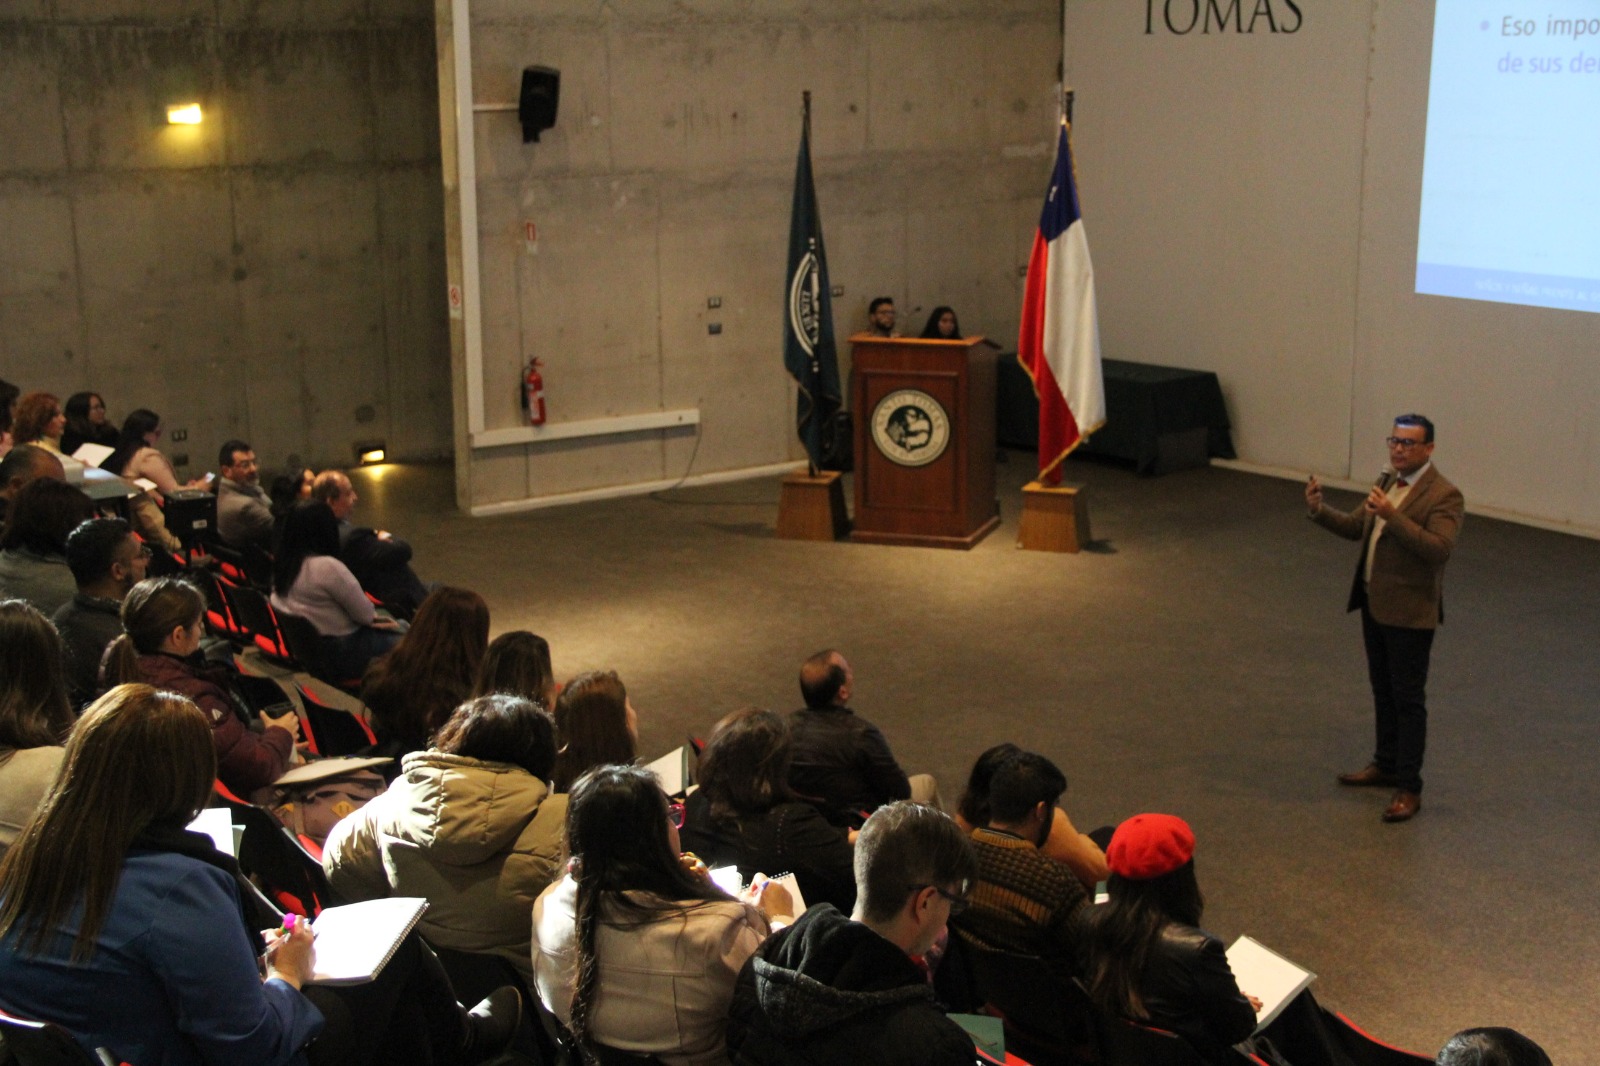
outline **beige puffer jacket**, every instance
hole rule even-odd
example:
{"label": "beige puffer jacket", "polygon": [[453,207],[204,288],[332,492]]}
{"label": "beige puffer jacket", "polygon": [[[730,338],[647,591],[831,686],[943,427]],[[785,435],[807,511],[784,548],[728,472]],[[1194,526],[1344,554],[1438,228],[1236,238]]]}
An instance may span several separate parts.
{"label": "beige puffer jacket", "polygon": [[350,901],[401,895],[423,897],[431,902],[419,926],[424,938],[434,946],[502,956],[512,962],[531,987],[530,918],[534,899],[559,875],[564,861],[566,794],[550,795],[547,784],[513,764],[484,761],[432,751],[408,753],[402,760],[403,775],[383,794],[335,825],[325,844],[323,863],[335,892]]}

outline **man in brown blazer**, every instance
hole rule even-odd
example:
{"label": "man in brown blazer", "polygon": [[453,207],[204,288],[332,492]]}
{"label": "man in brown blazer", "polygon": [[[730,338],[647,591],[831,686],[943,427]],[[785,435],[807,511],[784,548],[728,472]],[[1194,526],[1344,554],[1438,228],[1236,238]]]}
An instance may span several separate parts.
{"label": "man in brown blazer", "polygon": [[1389,467],[1364,500],[1348,514],[1330,509],[1323,504],[1321,485],[1313,475],[1304,490],[1310,518],[1325,529],[1363,544],[1347,609],[1360,611],[1376,716],[1376,747],[1372,762],[1364,770],[1339,775],[1341,785],[1395,788],[1382,819],[1387,822],[1408,821],[1420,809],[1421,772],[1426,736],[1425,688],[1434,629],[1443,621],[1442,576],[1463,519],[1464,497],[1432,464],[1434,426],[1425,416],[1410,414],[1399,416],[1388,439]]}

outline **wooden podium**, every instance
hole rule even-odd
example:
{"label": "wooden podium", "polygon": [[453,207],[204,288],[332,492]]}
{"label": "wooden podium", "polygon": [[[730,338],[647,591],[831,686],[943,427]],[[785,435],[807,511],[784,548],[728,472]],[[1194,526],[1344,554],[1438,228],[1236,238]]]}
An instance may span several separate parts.
{"label": "wooden podium", "polygon": [[871,543],[969,549],[1000,524],[995,493],[995,430],[996,352],[979,336],[954,341],[886,338],[859,333],[851,338],[853,354],[851,393],[855,431],[854,522],[851,539]]}

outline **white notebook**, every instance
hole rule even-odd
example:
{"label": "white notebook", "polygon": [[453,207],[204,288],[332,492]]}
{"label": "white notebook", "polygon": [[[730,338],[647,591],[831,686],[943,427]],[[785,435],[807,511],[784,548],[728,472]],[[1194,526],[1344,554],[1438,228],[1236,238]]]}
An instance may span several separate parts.
{"label": "white notebook", "polygon": [[[713,882],[734,897],[744,900],[747,887],[735,865],[709,869],[709,877]],[[770,882],[781,885],[788,890],[794,905],[793,918],[797,919],[808,909],[794,873],[785,873],[778,876],[767,878]]]}
{"label": "white notebook", "polygon": [[335,985],[358,984],[373,980],[381,971],[428,907],[427,899],[409,897],[392,897],[327,908],[311,923],[315,938],[315,964],[311,984]]}
{"label": "white notebook", "polygon": [[1262,1006],[1257,1012],[1257,1033],[1269,1024],[1289,1002],[1315,980],[1315,974],[1286,959],[1248,936],[1241,936],[1227,951],[1227,959],[1240,991],[1261,1000]]}

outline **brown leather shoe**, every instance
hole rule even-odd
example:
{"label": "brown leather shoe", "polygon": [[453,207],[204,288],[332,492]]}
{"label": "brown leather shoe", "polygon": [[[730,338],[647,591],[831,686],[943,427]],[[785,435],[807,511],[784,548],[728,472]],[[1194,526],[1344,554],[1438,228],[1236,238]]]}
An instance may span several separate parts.
{"label": "brown leather shoe", "polygon": [[1338,775],[1338,780],[1341,785],[1357,787],[1383,787],[1394,788],[1400,783],[1394,775],[1381,771],[1376,763],[1371,763],[1362,770]]}
{"label": "brown leather shoe", "polygon": [[1419,812],[1421,800],[1419,794],[1403,790],[1396,791],[1382,816],[1383,822],[1392,823],[1408,821]]}

